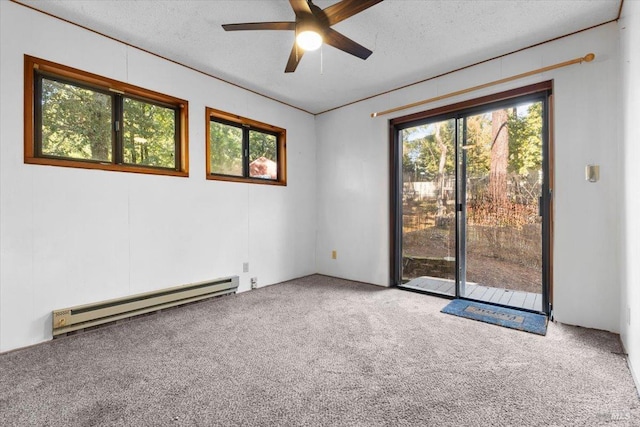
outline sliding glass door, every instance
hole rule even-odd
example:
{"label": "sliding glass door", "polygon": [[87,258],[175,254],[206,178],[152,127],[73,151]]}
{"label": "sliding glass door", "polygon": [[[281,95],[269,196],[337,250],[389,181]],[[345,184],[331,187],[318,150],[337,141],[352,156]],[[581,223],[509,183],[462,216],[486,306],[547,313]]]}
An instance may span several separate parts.
{"label": "sliding glass door", "polygon": [[448,295],[455,295],[456,225],[455,221],[456,191],[456,119],[452,119],[431,121],[401,130],[402,150],[402,280],[410,287],[414,287]]}
{"label": "sliding glass door", "polygon": [[462,234],[464,241],[462,257],[465,261],[460,271],[460,295],[469,298],[542,312],[542,219],[540,205],[543,187],[542,112],[543,101],[524,101],[462,118],[464,129],[461,150],[461,180],[464,184],[461,199],[463,207],[461,214]]}
{"label": "sliding glass door", "polygon": [[394,281],[398,286],[418,291],[471,299],[538,312],[549,312],[548,293],[549,204],[548,165],[548,91],[483,104],[394,125],[394,177],[395,189],[394,200],[395,234],[393,260]]}

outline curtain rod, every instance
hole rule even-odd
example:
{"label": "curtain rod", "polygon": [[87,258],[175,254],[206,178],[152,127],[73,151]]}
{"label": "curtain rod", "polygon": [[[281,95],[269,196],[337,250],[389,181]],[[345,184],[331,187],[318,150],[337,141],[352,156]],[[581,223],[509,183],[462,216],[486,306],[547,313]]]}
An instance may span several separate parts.
{"label": "curtain rod", "polygon": [[378,112],[371,113],[372,118],[411,108],[429,103],[467,93],[492,86],[508,82],[555,69],[584,62],[592,62],[595,58],[595,54],[589,53],[583,57],[578,58],[533,70],[487,83],[442,95],[402,106]]}

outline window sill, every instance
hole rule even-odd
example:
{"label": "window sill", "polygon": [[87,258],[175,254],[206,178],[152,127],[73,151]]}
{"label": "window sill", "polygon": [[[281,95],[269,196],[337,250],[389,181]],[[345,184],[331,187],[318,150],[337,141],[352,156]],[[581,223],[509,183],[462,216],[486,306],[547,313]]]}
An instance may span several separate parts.
{"label": "window sill", "polygon": [[24,162],[27,164],[31,164],[66,167],[86,169],[104,170],[155,175],[161,175],[183,177],[188,177],[189,175],[188,171],[180,171],[140,166],[124,165],[118,164],[100,163],[77,161],[62,159],[57,159],[33,157],[25,157]]}
{"label": "window sill", "polygon": [[220,181],[233,182],[253,184],[271,185],[278,186],[285,186],[287,185],[285,181],[270,180],[255,178],[235,177],[233,176],[208,174],[206,177],[207,180]]}

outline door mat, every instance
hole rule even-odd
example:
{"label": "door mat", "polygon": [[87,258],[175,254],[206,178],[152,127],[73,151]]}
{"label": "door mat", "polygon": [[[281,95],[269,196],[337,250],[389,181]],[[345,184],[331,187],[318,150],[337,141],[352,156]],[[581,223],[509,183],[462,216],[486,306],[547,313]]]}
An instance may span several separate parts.
{"label": "door mat", "polygon": [[524,331],[541,335],[546,335],[547,325],[547,318],[545,315],[528,312],[461,299],[455,299],[442,309],[441,312],[510,328]]}

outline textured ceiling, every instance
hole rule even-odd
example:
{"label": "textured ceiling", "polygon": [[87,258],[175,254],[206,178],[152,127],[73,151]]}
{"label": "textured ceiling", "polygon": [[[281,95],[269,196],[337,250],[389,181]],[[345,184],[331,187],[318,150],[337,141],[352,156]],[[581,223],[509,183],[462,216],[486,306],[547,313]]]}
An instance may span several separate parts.
{"label": "textured ceiling", "polygon": [[[336,30],[373,51],[366,62],[329,46],[315,52],[306,53],[295,73],[284,74],[284,70],[294,38],[293,31],[257,31],[225,32],[220,24],[243,22],[294,21],[294,15],[287,0],[178,1],[138,0],[20,0],[19,2],[176,61],[310,112],[319,113],[370,96],[468,65],[616,19],[621,0],[421,0],[386,0],[334,26]],[[338,1],[316,0],[314,4],[324,9]]]}

